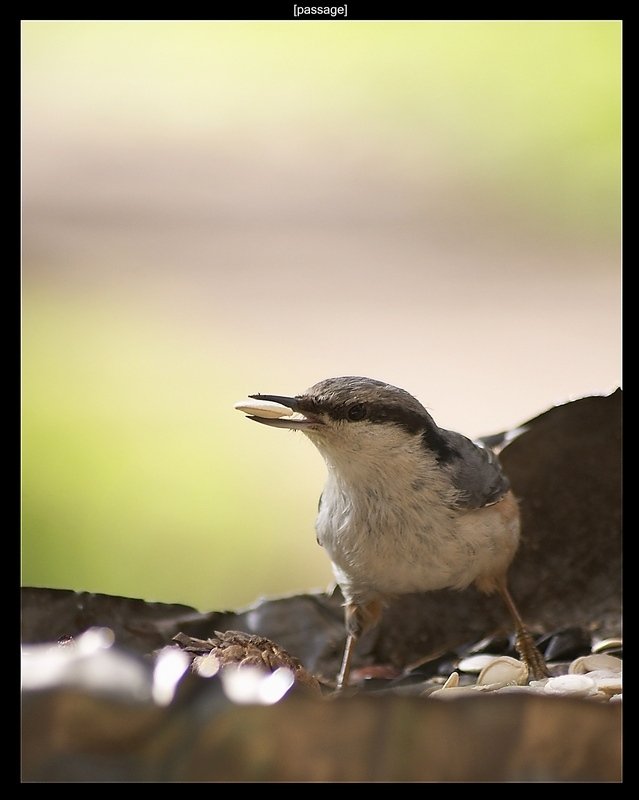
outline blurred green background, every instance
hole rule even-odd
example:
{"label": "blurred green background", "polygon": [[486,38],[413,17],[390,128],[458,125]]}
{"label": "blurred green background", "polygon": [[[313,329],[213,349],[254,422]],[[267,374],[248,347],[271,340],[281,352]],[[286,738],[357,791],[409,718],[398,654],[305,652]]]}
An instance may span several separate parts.
{"label": "blurred green background", "polygon": [[440,424],[476,436],[510,427],[569,397],[610,391],[620,381],[620,22],[104,22],[23,22],[23,470],[22,539],[23,583],[188,603],[204,609],[244,606],[259,597],[326,586],[332,578],[328,561],[314,540],[313,521],[325,470],[319,456],[302,435],[256,426],[231,409],[235,401],[255,391],[294,395],[325,376],[361,374],[390,381],[418,395]]}

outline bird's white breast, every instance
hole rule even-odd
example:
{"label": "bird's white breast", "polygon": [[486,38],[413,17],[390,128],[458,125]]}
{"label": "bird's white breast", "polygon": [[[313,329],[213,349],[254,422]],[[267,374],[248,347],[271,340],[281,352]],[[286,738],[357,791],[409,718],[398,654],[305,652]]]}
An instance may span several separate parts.
{"label": "bird's white breast", "polygon": [[469,511],[453,509],[455,498],[448,481],[434,458],[425,457],[423,448],[406,448],[406,438],[402,437],[396,450],[391,446],[381,449],[377,460],[371,459],[369,449],[365,465],[356,453],[342,449],[337,459],[325,452],[329,473],[316,523],[318,539],[330,555],[336,577],[348,602],[364,602],[375,597],[448,588],[464,588],[481,576],[507,568],[517,547],[518,521],[505,523],[503,516],[488,509]]}

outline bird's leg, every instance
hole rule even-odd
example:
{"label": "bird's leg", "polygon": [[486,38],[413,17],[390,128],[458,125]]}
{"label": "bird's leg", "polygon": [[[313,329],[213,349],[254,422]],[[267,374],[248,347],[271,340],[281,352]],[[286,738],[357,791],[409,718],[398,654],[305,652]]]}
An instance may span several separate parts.
{"label": "bird's leg", "polygon": [[516,637],[515,644],[518,654],[528,667],[530,677],[534,680],[540,680],[550,675],[544,659],[534,642],[533,638],[527,629],[508,589],[505,577],[504,578],[497,582],[497,588],[515,624]]}
{"label": "bird's leg", "polygon": [[347,637],[341,667],[337,678],[336,687],[338,692],[342,690],[348,686],[351,668],[351,664],[355,645],[362,633],[376,625],[380,618],[383,606],[379,600],[373,600],[363,604],[347,603],[345,607],[345,624]]}
{"label": "bird's leg", "polygon": [[337,679],[336,688],[338,692],[348,685],[351,667],[352,656],[357,638],[354,634],[349,633],[348,632],[341,666]]}

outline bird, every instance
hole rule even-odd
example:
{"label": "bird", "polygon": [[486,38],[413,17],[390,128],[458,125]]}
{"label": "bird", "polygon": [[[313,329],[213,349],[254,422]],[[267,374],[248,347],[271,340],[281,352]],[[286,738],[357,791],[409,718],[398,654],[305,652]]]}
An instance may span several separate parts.
{"label": "bird", "polygon": [[462,590],[472,585],[485,594],[499,594],[509,613],[515,628],[515,646],[532,680],[549,676],[547,666],[523,620],[508,587],[507,572],[519,545],[521,523],[518,502],[494,451],[457,432],[440,428],[423,405],[407,391],[383,381],[357,376],[343,376],[322,380],[297,396],[254,394],[234,406],[254,421],[272,427],[302,431],[318,450],[327,465],[327,479],[320,498],[315,527],[317,540],[331,559],[334,575],[344,597],[345,647],[335,687],[339,692],[348,686],[356,640],[378,623],[385,607],[402,594],[448,589]]}

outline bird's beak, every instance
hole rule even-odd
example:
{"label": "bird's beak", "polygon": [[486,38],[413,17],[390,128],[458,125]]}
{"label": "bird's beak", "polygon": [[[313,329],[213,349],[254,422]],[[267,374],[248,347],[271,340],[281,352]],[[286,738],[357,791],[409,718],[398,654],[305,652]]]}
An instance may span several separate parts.
{"label": "bird's beak", "polygon": [[303,429],[318,423],[318,419],[310,419],[299,411],[298,398],[273,395],[256,394],[249,396],[249,399],[235,403],[234,408],[248,414],[250,419],[274,427],[290,429]]}

